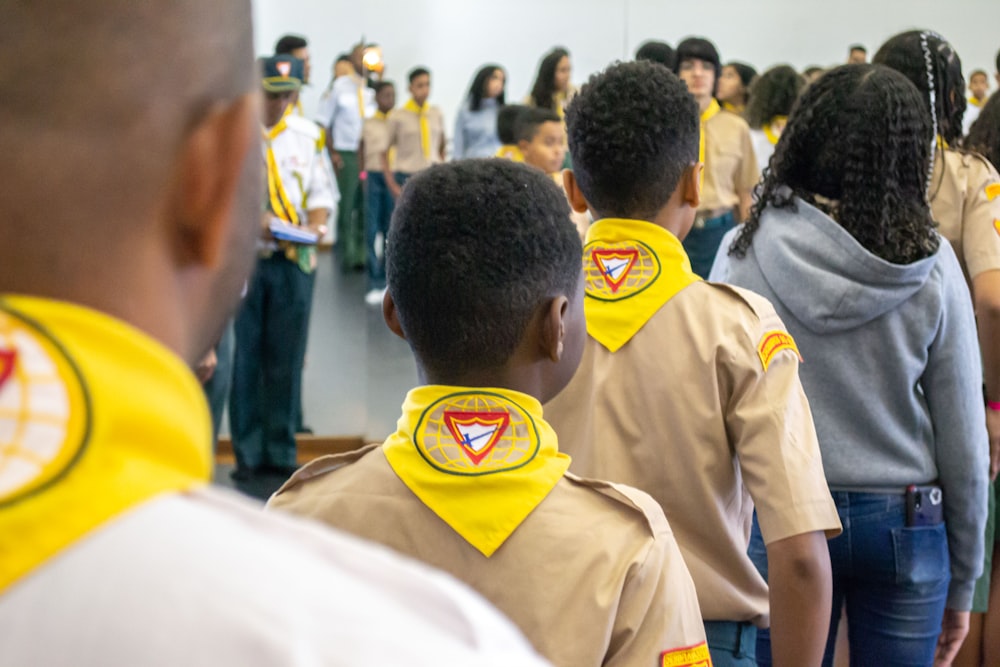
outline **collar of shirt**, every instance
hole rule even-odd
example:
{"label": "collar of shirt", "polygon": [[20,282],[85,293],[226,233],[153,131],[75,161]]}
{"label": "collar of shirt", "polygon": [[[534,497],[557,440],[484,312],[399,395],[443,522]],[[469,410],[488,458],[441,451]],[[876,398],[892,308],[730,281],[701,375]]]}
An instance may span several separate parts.
{"label": "collar of shirt", "polygon": [[661,227],[645,221],[607,218],[594,223],[588,230],[584,249],[585,311],[588,333],[610,351],[615,352],[628,342],[665,303],[690,284],[701,280],[692,270],[689,260],[678,238]]}
{"label": "collar of shirt", "polygon": [[24,296],[0,295],[0,426],[0,517],[0,592],[102,524],[160,493],[183,491],[209,481],[211,470],[210,419],[201,388],[188,367],[159,343],[123,322],[77,305]]}
{"label": "collar of shirt", "polygon": [[407,395],[396,431],[382,446],[390,465],[406,486],[430,509],[468,542],[486,556],[491,556],[553,489],[569,467],[570,457],[559,452],[556,432],[542,419],[542,407],[536,398],[512,390],[428,385],[411,390]]}

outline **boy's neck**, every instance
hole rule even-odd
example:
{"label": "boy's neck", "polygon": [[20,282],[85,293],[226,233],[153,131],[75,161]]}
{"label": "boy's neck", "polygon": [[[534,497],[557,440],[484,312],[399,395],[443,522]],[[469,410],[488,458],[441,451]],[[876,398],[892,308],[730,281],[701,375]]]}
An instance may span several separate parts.
{"label": "boy's neck", "polygon": [[708,96],[700,97],[696,99],[699,106],[700,113],[703,113],[707,110],[714,98],[710,95]]}
{"label": "boy's neck", "polygon": [[422,385],[440,385],[460,387],[466,387],[471,389],[484,388],[495,388],[519,392],[533,397],[542,402],[542,388],[540,382],[529,369],[512,369],[502,368],[489,371],[479,371],[457,376],[441,377],[424,369],[418,364],[418,379]]}

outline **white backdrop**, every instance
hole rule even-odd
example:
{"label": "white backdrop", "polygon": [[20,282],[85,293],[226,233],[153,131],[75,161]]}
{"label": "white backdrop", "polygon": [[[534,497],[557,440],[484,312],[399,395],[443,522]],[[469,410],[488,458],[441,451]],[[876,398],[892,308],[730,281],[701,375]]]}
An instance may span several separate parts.
{"label": "white backdrop", "polygon": [[686,35],[705,35],[716,43],[724,60],[745,60],[762,71],[772,64],[787,62],[800,69],[812,64],[827,66],[845,61],[850,43],[864,43],[872,56],[882,42],[897,32],[914,27],[935,29],[951,41],[961,55],[966,73],[978,67],[988,70],[993,89],[994,60],[1000,45],[1000,0],[542,0],[358,0],[254,0],[257,53],[271,54],[275,40],[285,33],[299,33],[309,38],[312,55],[312,85],[304,91],[302,100],[308,113],[314,111],[319,95],[329,82],[332,61],[362,37],[382,45],[389,78],[397,82],[398,104],[406,100],[405,76],[412,67],[423,64],[433,72],[432,101],[444,110],[449,136],[454,116],[475,72],[482,63],[498,62],[508,71],[507,101],[518,101],[528,93],[540,57],[554,45],[566,46],[573,56],[573,81],[578,84],[613,60],[630,58],[639,44],[647,39],[662,39],[674,46]]}

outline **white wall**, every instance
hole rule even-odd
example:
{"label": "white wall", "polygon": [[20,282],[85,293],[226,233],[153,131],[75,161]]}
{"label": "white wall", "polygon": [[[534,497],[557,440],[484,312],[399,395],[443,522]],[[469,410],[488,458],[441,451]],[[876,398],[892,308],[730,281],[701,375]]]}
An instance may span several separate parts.
{"label": "white wall", "polygon": [[277,38],[287,32],[301,33],[309,39],[313,58],[312,86],[302,94],[307,112],[311,112],[328,80],[334,58],[363,37],[383,45],[388,78],[396,80],[400,104],[405,100],[405,75],[414,65],[426,65],[433,73],[432,100],[442,107],[449,125],[476,69],[485,62],[498,62],[508,70],[508,101],[521,99],[529,90],[539,58],[554,45],[566,46],[573,55],[573,80],[578,84],[613,60],[630,58],[639,43],[655,37],[675,46],[685,35],[706,35],[716,43],[724,60],[747,60],[761,71],[774,63],[787,62],[800,69],[812,64],[827,66],[845,61],[849,43],[865,43],[871,55],[887,37],[913,27],[936,29],[951,41],[961,56],[966,73],[978,67],[993,73],[995,56],[1000,46],[1000,0],[757,0],[492,0],[254,0],[257,52],[270,53]]}

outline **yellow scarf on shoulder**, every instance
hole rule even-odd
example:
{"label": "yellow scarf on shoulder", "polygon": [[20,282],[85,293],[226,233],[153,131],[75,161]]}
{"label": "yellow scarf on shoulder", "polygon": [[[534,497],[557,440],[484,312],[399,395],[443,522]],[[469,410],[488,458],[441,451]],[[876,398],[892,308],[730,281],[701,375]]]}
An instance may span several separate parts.
{"label": "yellow scarf on shoulder", "polygon": [[524,162],[524,155],[520,148],[515,144],[503,144],[498,150],[495,155],[495,157],[506,159],[516,162]]}
{"label": "yellow scarf on shoulder", "polygon": [[429,105],[426,101],[422,106],[416,104],[415,100],[409,99],[403,108],[408,111],[417,114],[419,118],[421,141],[421,146],[425,159],[430,159],[432,150],[431,141],[431,133],[428,115]]}
{"label": "yellow scarf on shoulder", "polygon": [[405,485],[433,512],[486,557],[490,557],[552,490],[569,467],[570,457],[559,452],[556,432],[543,420],[541,404],[533,397],[510,390],[490,388],[470,388],[429,385],[410,390],[406,398],[396,432],[385,441],[382,447],[389,464]]}
{"label": "yellow scarf on shoulder", "polygon": [[211,470],[211,425],[202,390],[187,366],[160,344],[122,322],[79,306],[36,298],[0,295],[0,592],[119,515],[160,494],[187,490],[208,482]]}
{"label": "yellow scarf on shoulder", "polygon": [[690,284],[701,280],[691,269],[690,262],[680,241],[670,232],[649,222],[620,219],[603,219],[594,223],[588,230],[584,249],[585,311],[588,333],[611,352],[615,352],[627,343],[665,303]]}
{"label": "yellow scarf on shoulder", "polygon": [[267,187],[269,199],[269,206],[274,215],[291,224],[296,225],[300,224],[300,220],[294,205],[291,201],[283,184],[271,142],[287,129],[287,113],[277,124],[270,128],[262,131],[265,147],[265,158],[267,177]]}

